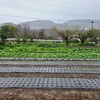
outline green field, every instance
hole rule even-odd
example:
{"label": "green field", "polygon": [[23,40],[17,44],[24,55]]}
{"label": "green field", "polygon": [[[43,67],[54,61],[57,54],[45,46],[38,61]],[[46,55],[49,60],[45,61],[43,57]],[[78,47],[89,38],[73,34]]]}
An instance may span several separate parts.
{"label": "green field", "polygon": [[0,57],[11,57],[16,58],[14,57],[23,58],[92,58],[90,59],[95,58],[100,58],[100,47],[98,46],[91,46],[93,47],[88,46],[84,47],[85,46],[67,46],[63,43],[48,43],[50,42],[46,43],[36,42],[35,43],[31,43],[19,44],[7,44],[4,46],[0,46]]}

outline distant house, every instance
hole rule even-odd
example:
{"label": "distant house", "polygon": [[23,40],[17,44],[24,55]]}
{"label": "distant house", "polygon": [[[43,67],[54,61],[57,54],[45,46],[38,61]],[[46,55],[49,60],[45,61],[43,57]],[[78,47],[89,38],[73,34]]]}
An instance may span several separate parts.
{"label": "distant house", "polygon": [[70,38],[71,39],[75,38],[79,38],[79,35],[71,35]]}
{"label": "distant house", "polygon": [[72,41],[76,40],[80,42],[82,40],[79,39],[79,35],[71,35],[69,38],[69,40],[73,40]]}

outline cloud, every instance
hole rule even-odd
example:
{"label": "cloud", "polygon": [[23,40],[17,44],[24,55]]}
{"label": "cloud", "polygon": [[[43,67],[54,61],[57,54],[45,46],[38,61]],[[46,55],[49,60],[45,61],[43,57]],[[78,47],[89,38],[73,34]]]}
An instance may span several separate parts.
{"label": "cloud", "polygon": [[[31,17],[41,19],[47,19],[49,20],[58,19],[58,21],[62,20],[79,19],[98,19],[100,18],[100,14],[99,13],[100,9],[99,4],[100,4],[100,0],[65,0],[67,1],[63,0],[43,0],[39,1],[35,0],[1,0],[0,3],[0,14],[7,14],[9,15],[16,16]],[[6,15],[6,17],[3,17],[0,15],[0,22],[4,22],[8,20],[9,21],[14,21],[12,22],[21,21],[19,18],[13,18],[13,20],[11,20],[12,18],[9,17],[9,19]],[[30,19],[29,18],[24,19],[22,21],[24,21],[28,20]],[[31,18],[30,21],[31,20],[32,20]]]}

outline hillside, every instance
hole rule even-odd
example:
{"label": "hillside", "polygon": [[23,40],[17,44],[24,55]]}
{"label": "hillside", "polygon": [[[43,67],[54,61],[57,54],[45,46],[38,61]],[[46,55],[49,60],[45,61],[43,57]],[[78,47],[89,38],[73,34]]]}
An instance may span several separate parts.
{"label": "hillside", "polygon": [[[61,24],[53,22],[54,21],[46,20],[41,20],[29,21],[18,24],[22,26],[22,27],[26,26],[29,27],[33,29],[39,29],[43,28],[47,29],[51,28],[55,26],[55,27],[63,29],[61,28],[65,29],[66,28],[71,28],[77,26],[88,28],[92,27],[91,26],[91,20],[90,19],[86,19],[84,20],[69,20]],[[99,28],[100,26],[100,20],[94,20],[94,26],[95,28]],[[6,23],[0,24],[0,26],[7,24],[16,25],[11,22],[8,23]]]}

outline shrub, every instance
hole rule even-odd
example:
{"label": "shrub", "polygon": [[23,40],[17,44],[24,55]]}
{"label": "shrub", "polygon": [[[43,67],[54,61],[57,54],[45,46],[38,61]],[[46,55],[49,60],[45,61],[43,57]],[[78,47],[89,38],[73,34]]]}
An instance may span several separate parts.
{"label": "shrub", "polygon": [[[91,40],[89,37],[85,42],[85,45],[88,46],[94,46],[96,45],[92,43]],[[89,43],[90,41],[91,43]]]}
{"label": "shrub", "polygon": [[5,44],[5,42],[0,42],[0,45],[4,46]]}
{"label": "shrub", "polygon": [[7,46],[11,46],[11,42],[7,42],[6,45]]}
{"label": "shrub", "polygon": [[19,45],[21,41],[20,42],[20,38],[17,38],[16,41]]}
{"label": "shrub", "polygon": [[2,46],[0,42],[0,48],[1,50],[5,48],[4,47],[3,44]]}
{"label": "shrub", "polygon": [[41,42],[36,44],[38,45],[36,46],[41,47],[59,47],[59,44],[50,42]]}
{"label": "shrub", "polygon": [[23,38],[22,41],[23,43],[27,43],[27,39],[25,38]]}

